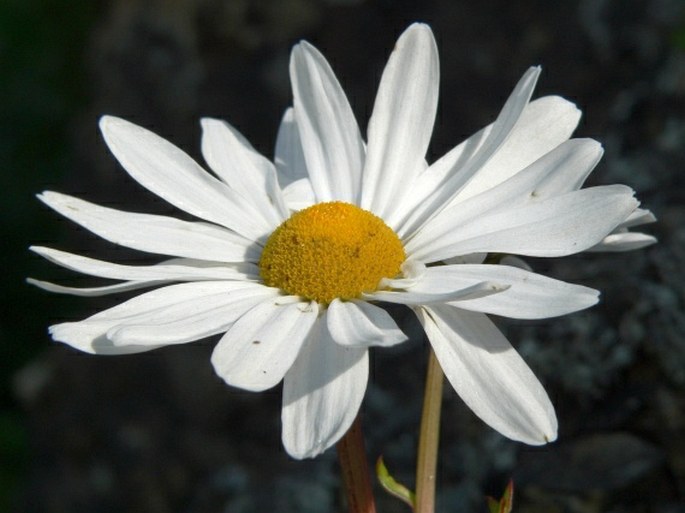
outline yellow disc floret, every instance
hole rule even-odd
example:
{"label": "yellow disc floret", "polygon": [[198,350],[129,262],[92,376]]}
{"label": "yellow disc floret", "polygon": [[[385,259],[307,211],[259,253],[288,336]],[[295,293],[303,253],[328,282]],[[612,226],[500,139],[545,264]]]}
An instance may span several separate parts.
{"label": "yellow disc floret", "polygon": [[379,217],[354,205],[342,202],[329,202],[315,205],[294,214],[274,231],[265,245],[259,264],[261,276],[266,285],[279,288],[288,294],[296,295],[328,305],[334,298],[349,299],[359,297],[362,293],[376,290],[380,280],[385,277],[391,278],[397,275],[405,258],[404,248],[398,237]]}

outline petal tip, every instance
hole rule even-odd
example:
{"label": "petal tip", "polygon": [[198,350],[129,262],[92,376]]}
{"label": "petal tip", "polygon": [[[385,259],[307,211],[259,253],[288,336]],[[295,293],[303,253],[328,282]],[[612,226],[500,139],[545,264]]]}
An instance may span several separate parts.
{"label": "petal tip", "polygon": [[555,430],[553,431],[552,431],[548,434],[543,434],[543,441],[541,445],[545,445],[546,444],[551,443],[557,440],[557,431]]}
{"label": "petal tip", "polygon": [[115,116],[109,115],[104,115],[100,117],[98,124],[103,134],[119,127],[132,124],[120,118]]}
{"label": "petal tip", "polygon": [[223,121],[219,119],[211,117],[203,117],[201,118],[200,119],[200,124],[203,129],[211,128],[213,125],[222,124],[223,124]]}
{"label": "petal tip", "polygon": [[52,195],[56,194],[51,191],[46,190],[46,191],[41,192],[36,194],[36,198],[45,204],[48,204],[49,199]]}
{"label": "petal tip", "polygon": [[282,442],[284,447],[289,456],[297,460],[312,459],[323,453],[326,448],[324,444],[320,442],[310,447],[299,447],[293,443],[285,436],[282,436]]}
{"label": "petal tip", "polygon": [[423,22],[413,22],[405,31],[405,32],[414,31],[423,31],[423,32],[432,34],[433,33],[431,27],[427,23]]}

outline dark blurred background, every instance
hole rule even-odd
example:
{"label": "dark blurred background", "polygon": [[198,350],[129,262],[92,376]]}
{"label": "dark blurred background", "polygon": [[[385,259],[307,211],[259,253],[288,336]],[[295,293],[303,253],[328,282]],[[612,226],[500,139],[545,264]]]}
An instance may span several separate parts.
{"label": "dark blurred background", "polygon": [[[440,512],[486,511],[484,494],[499,495],[510,476],[515,477],[517,513],[685,512],[685,180],[685,2],[681,0],[484,1],[322,0],[3,0],[0,4],[0,151],[3,216],[0,424],[0,510],[23,513],[136,512],[343,512],[334,450],[306,463],[291,461],[280,447],[280,390],[255,395],[227,388],[214,376],[209,361],[213,340],[136,356],[92,357],[51,342],[45,330],[50,323],[80,319],[123,298],[83,299],[48,294],[25,285],[25,276],[82,284],[89,283],[32,256],[26,248],[34,243],[121,260],[134,256],[103,243],[43,208],[33,195],[48,188],[131,210],[168,213],[175,212],[134,183],[118,166],[100,139],[96,123],[102,113],[119,115],[155,130],[199,159],[200,116],[223,117],[239,128],[261,152],[271,157],[278,121],[291,100],[287,66],[291,46],[306,38],[325,53],[346,90],[363,129],[366,125],[381,71],[398,35],[413,21],[428,21],[435,33],[441,53],[441,104],[429,157],[431,161],[492,120],[519,77],[530,64],[544,66],[536,95],[559,94],[577,103],[585,113],[577,134],[602,140],[607,152],[589,183],[626,183],[660,219],[648,229],[660,239],[659,245],[635,253],[583,255],[558,261],[533,261],[537,270],[603,290],[602,303],[588,311],[539,323],[499,322],[543,382],[559,411],[560,441],[536,450],[504,439],[475,419],[448,385],[445,390],[438,503]],[[383,454],[394,477],[412,487],[426,348],[420,328],[404,310],[395,311],[412,342],[374,354],[374,372],[363,410],[370,457]],[[403,512],[408,508],[378,491],[380,512]]]}

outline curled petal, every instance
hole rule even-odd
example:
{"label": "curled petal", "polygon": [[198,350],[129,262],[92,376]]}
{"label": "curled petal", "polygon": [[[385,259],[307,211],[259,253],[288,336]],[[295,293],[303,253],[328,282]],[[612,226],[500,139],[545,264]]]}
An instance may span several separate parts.
{"label": "curled petal", "polygon": [[407,337],[398,327],[390,315],[383,309],[363,301],[343,301],[336,299],[330,304],[326,313],[327,326],[330,334],[335,342],[344,346],[357,347],[384,346],[391,346],[406,341]]}

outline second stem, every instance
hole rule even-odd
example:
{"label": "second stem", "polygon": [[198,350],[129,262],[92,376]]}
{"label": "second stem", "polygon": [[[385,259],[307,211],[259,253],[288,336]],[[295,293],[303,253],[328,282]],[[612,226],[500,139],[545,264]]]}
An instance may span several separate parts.
{"label": "second stem", "polygon": [[443,383],[444,375],[439,363],[431,347],[429,357],[419,438],[418,455],[417,459],[415,513],[434,513],[435,505],[435,493],[437,466],[437,454],[439,442],[440,421]]}

